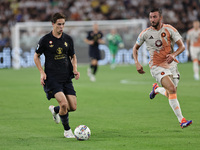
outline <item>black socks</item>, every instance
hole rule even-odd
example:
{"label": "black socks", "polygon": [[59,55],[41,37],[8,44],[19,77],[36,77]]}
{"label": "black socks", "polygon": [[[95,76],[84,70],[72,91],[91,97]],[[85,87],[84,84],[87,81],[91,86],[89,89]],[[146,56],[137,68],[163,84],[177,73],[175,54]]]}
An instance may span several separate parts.
{"label": "black socks", "polygon": [[95,75],[97,71],[98,66],[96,65],[91,65],[90,67],[92,71],[92,75],[93,73]]}
{"label": "black socks", "polygon": [[55,106],[54,109],[54,111],[56,114],[59,113],[60,106],[59,108],[59,106]]}
{"label": "black socks", "polygon": [[64,128],[65,130],[69,130],[70,128],[69,123],[68,119],[69,121],[68,117],[68,113],[64,115],[60,115],[61,120]]}

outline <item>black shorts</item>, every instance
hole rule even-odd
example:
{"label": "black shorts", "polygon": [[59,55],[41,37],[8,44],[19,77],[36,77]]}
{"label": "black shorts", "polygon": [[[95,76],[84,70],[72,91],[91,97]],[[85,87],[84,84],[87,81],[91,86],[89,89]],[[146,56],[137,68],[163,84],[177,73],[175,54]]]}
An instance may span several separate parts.
{"label": "black shorts", "polygon": [[92,59],[100,60],[101,59],[101,55],[100,50],[96,48],[97,49],[91,49],[90,47],[89,52],[89,57]]}
{"label": "black shorts", "polygon": [[66,95],[75,95],[76,97],[76,91],[74,89],[72,82],[58,82],[55,80],[46,80],[45,83],[44,87],[43,87],[46,94],[48,100],[52,99],[50,98],[55,98],[54,95],[58,92],[62,92]]}

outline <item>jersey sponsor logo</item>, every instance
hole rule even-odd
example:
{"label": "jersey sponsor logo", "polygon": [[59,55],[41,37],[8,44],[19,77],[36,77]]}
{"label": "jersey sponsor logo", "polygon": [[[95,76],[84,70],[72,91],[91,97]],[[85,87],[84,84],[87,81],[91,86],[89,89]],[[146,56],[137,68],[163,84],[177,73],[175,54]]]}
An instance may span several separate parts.
{"label": "jersey sponsor logo", "polygon": [[153,36],[150,36],[149,40],[150,39],[154,39]]}
{"label": "jersey sponsor logo", "polygon": [[56,51],[57,55],[54,56],[55,61],[56,60],[65,59],[66,57],[64,53],[63,55],[63,48],[59,47],[58,48]]}
{"label": "jersey sponsor logo", "polygon": [[163,31],[161,34],[162,37],[165,37],[166,35],[165,31],[164,33]]}
{"label": "jersey sponsor logo", "polygon": [[162,41],[161,40],[157,40],[155,43],[155,44],[157,47],[161,47],[162,45]]}

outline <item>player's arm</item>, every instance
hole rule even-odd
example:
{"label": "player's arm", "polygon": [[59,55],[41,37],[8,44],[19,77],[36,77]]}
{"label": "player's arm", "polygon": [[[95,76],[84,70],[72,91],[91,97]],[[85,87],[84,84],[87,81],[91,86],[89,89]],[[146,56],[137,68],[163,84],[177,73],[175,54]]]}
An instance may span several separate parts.
{"label": "player's arm", "polygon": [[36,65],[36,66],[38,69],[41,75],[40,81],[41,83],[41,85],[45,85],[44,80],[46,80],[46,74],[43,69],[41,65],[40,58],[40,54],[36,53],[34,55],[34,61]]}
{"label": "player's arm", "polygon": [[182,53],[185,49],[185,47],[183,42],[181,39],[177,41],[176,44],[178,45],[178,49],[174,52],[170,54],[169,53],[166,57],[168,58],[166,60],[169,65],[172,61],[174,61],[175,60],[176,62],[176,56],[177,56]]}
{"label": "player's arm", "polygon": [[138,72],[138,73],[143,74],[146,72],[143,70],[143,66],[139,63],[138,58],[138,51],[140,47],[140,45],[136,44],[135,44],[133,48],[133,57],[135,61],[136,68]]}
{"label": "player's arm", "polygon": [[84,42],[90,45],[93,45],[94,43],[94,41],[92,40],[88,40],[87,38],[83,40],[85,41]]}
{"label": "player's arm", "polygon": [[186,41],[188,53],[188,57],[190,57],[190,40],[188,38]]}
{"label": "player's arm", "polygon": [[101,44],[105,44],[105,40],[103,38],[103,34],[101,32],[101,35],[99,39],[98,38],[98,43]]}
{"label": "player's arm", "polygon": [[71,57],[71,61],[73,66],[73,72],[75,76],[75,79],[78,80],[80,76],[80,74],[77,70],[77,59],[75,54]]}
{"label": "player's arm", "polygon": [[105,44],[105,41],[101,38],[102,39],[98,39],[98,43],[101,44]]}

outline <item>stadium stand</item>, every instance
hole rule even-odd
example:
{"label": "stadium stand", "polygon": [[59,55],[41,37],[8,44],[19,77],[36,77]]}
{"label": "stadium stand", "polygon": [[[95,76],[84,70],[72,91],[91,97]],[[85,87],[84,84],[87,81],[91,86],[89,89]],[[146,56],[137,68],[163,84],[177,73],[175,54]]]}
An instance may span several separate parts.
{"label": "stadium stand", "polygon": [[48,21],[52,14],[59,11],[63,13],[67,16],[67,20],[73,21],[80,20],[86,21],[89,20],[112,20],[133,19],[142,18],[148,19],[148,13],[150,8],[154,6],[158,6],[163,9],[164,22],[172,25],[179,30],[183,37],[188,29],[191,28],[191,22],[196,19],[200,20],[200,0],[147,0],[149,1],[143,0],[85,0],[42,0],[1,0],[0,3],[0,51],[5,47],[11,47],[11,27],[18,22],[37,21]]}

